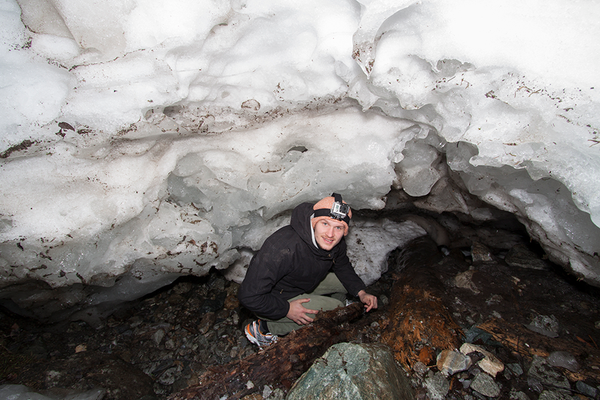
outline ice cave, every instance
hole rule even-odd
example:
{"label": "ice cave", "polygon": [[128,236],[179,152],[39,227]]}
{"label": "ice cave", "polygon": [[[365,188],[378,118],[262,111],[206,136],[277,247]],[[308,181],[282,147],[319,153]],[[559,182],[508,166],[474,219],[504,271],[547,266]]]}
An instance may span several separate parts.
{"label": "ice cave", "polygon": [[386,271],[386,255],[411,239],[428,233],[444,243],[438,228],[415,217],[402,222],[368,218],[377,213],[396,211],[423,216],[454,216],[478,225],[513,215],[551,261],[579,280],[600,287],[600,85],[598,71],[600,56],[600,3],[589,1],[364,0],[274,1],[256,0],[152,1],[0,0],[0,303],[11,311],[45,321],[105,317],[115,304],[139,298],[188,275],[200,277],[219,269],[230,281],[241,282],[250,258],[268,235],[287,223],[293,206],[339,192],[358,214],[347,240],[355,268],[369,285]]}

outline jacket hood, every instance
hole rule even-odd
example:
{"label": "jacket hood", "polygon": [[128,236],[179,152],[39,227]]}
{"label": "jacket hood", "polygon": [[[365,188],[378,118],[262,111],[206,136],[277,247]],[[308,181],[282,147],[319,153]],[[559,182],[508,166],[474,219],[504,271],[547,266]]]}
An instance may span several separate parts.
{"label": "jacket hood", "polygon": [[[296,207],[293,211],[290,224],[292,227],[313,252],[317,255],[329,258],[332,254],[336,254],[339,250],[341,241],[330,251],[323,250],[314,244],[313,239],[311,217],[314,212],[312,203],[302,203]],[[346,240],[342,237],[342,241]]]}

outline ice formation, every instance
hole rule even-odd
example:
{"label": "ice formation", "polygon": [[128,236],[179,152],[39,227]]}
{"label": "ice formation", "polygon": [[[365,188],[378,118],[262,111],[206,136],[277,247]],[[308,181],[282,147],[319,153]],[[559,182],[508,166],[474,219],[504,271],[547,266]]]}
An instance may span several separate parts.
{"label": "ice formation", "polygon": [[[73,0],[0,0],[0,188],[0,296],[25,309],[44,304],[46,314],[56,313],[66,304],[97,304],[136,298],[185,274],[205,275],[210,268],[227,269],[230,279],[240,280],[248,258],[269,234],[287,222],[291,208],[302,201],[315,201],[336,190],[357,210],[391,207],[391,190],[404,190],[422,210],[466,213],[481,221],[493,217],[490,210],[469,200],[469,195],[517,216],[552,259],[586,281],[599,286],[600,200],[600,112],[597,67],[600,55],[600,5],[592,1],[457,1],[321,0],[317,1],[211,0],[77,2]],[[364,279],[371,282],[383,271],[381,254],[423,232],[409,223],[378,222],[356,227],[367,239],[351,253]]]}

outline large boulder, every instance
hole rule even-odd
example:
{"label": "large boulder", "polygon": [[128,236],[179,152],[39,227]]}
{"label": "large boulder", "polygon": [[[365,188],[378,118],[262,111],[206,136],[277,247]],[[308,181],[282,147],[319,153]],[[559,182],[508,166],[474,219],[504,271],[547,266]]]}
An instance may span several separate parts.
{"label": "large boulder", "polygon": [[302,375],[288,393],[287,400],[333,399],[373,400],[390,399],[414,399],[414,393],[404,372],[395,362],[391,352],[387,346],[380,344],[362,344],[340,343],[333,346],[320,358],[313,365],[307,372]]}

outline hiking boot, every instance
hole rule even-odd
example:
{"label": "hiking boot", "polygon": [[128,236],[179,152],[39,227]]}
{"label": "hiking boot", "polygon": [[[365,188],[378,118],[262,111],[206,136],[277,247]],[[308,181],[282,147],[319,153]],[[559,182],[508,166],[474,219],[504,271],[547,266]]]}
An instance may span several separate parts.
{"label": "hiking boot", "polygon": [[245,334],[249,341],[257,345],[262,348],[276,342],[278,337],[270,333],[262,333],[261,328],[260,330],[261,321],[257,320],[247,325],[244,330]]}

